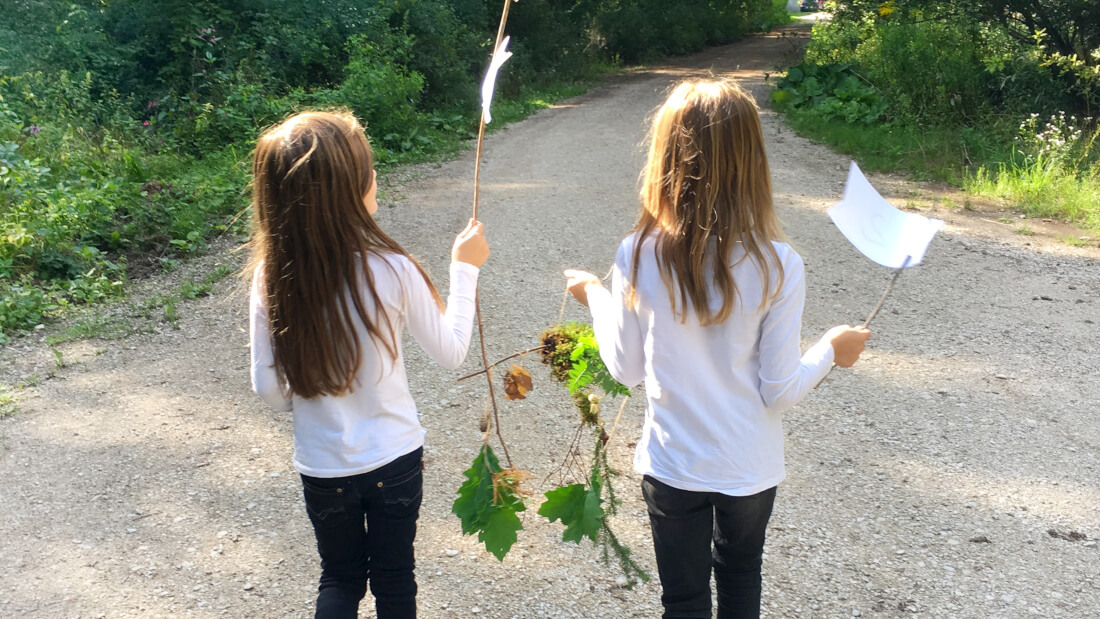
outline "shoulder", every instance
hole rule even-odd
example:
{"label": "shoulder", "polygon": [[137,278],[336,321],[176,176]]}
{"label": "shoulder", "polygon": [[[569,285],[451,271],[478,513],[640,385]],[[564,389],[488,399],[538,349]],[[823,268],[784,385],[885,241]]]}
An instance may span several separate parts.
{"label": "shoulder", "polygon": [[414,268],[412,261],[407,255],[388,252],[371,252],[368,259],[369,263],[372,268],[387,267],[400,271],[406,271]]}
{"label": "shoulder", "polygon": [[404,280],[411,274],[416,272],[416,268],[412,260],[406,255],[388,252],[371,252],[368,257],[367,264],[371,270],[372,278],[395,278],[399,280]]}
{"label": "shoulder", "polygon": [[803,259],[791,245],[784,242],[772,241],[772,245],[776,252],[783,275],[783,288],[789,288],[792,286],[802,285],[805,279],[805,265]]}
{"label": "shoulder", "polygon": [[640,233],[635,231],[627,235],[619,244],[617,249],[616,258],[616,262],[626,262],[632,259],[634,253],[640,249],[644,249],[653,245],[654,242],[652,234],[643,239],[640,237]]}
{"label": "shoulder", "polygon": [[770,241],[774,248],[780,264],[785,271],[793,271],[801,272],[804,268],[804,262],[801,256],[797,252],[789,243],[777,241]]}

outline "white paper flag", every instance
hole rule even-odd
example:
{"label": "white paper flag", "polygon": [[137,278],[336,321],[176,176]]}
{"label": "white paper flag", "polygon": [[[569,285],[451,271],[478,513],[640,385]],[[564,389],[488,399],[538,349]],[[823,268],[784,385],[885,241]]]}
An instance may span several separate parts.
{"label": "white paper flag", "polygon": [[490,106],[494,92],[496,78],[500,68],[513,54],[506,50],[511,37],[507,36],[501,41],[500,46],[495,50],[481,88],[483,115],[487,124],[491,122]]}
{"label": "white paper flag", "polygon": [[892,268],[913,267],[920,263],[933,237],[945,225],[943,220],[927,218],[913,213],[905,213],[893,207],[876,191],[853,160],[851,164],[843,200],[828,210],[828,214],[837,227],[852,244],[868,258],[881,265]]}

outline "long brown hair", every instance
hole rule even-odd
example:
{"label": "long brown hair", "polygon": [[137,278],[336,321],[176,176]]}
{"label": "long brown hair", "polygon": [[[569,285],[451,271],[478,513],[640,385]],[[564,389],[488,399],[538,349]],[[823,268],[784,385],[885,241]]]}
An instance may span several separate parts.
{"label": "long brown hair", "polygon": [[[380,229],[363,204],[374,180],[373,154],[361,125],[352,114],[343,112],[308,112],[295,115],[264,132],[257,142],[253,160],[253,233],[251,245],[251,267],[262,269],[263,294],[269,314],[276,372],[294,393],[304,398],[343,394],[353,389],[363,353],[356,329],[356,319],[393,359],[397,359],[397,335],[378,297],[368,260],[369,255],[395,254],[409,257],[406,251]],[[423,270],[417,265],[438,303],[442,303],[438,293]]]}
{"label": "long brown hair", "polygon": [[[654,232],[656,261],[674,313],[679,303],[681,322],[686,322],[689,300],[702,326],[723,323],[731,314],[739,291],[728,266],[732,250],[739,242],[760,271],[764,284],[762,304],[782,287],[783,271],[772,241],[786,238],[774,211],[769,169],[755,100],[732,80],[687,80],[675,87],[652,121],[648,161],[642,173],[641,214],[633,230],[637,235],[631,271],[631,300],[636,289],[641,241]],[[722,300],[721,308],[713,312],[708,303],[708,281],[712,281]],[[770,285],[770,264],[778,269],[779,285],[773,292]],[[718,251],[708,260],[708,244],[714,239]]]}

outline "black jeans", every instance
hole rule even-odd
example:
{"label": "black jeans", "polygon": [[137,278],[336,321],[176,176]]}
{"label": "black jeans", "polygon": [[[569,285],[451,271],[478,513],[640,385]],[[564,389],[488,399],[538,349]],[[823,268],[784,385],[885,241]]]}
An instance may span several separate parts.
{"label": "black jeans", "polygon": [[718,619],[754,619],[760,616],[762,555],[767,524],[771,514],[776,492],[775,487],[751,496],[735,497],[713,492],[695,492],[674,488],[646,475],[642,483],[643,495],[648,508],[662,592],[663,618],[711,618],[710,578],[712,566],[717,589]]}
{"label": "black jeans", "polygon": [[422,496],[422,447],[370,472],[343,478],[318,478],[302,475],[306,508],[315,532],[322,570],[316,609],[317,619],[357,618],[359,602],[365,595],[368,581],[373,595],[378,619],[403,619],[416,617],[416,591],[413,544]]}

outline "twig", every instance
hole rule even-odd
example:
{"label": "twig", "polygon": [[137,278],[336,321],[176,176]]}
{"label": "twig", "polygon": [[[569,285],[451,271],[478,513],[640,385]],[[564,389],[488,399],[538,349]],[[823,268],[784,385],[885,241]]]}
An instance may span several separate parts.
{"label": "twig", "polygon": [[580,437],[585,424],[579,424],[570,444],[565,456],[558,467],[550,471],[544,479],[540,483],[539,488],[544,487],[547,481],[556,474],[560,474],[559,481],[559,485],[564,483],[566,475],[570,473],[577,458]]}
{"label": "twig", "polygon": [[460,382],[467,379],[477,376],[486,372],[490,369],[504,362],[513,358],[533,352],[546,349],[549,345],[543,345],[515,353],[501,359],[489,365],[486,368],[459,378],[456,382]]}
{"label": "twig", "polygon": [[[870,313],[863,324],[863,328],[867,328],[880,311],[898,279],[903,271],[907,268],[911,260],[912,256],[906,256],[901,267],[896,270],[887,287],[879,301]],[[814,387],[814,389],[818,388],[831,373],[836,366],[834,363],[826,374]]]}
{"label": "twig", "polygon": [[483,365],[486,366],[484,372],[487,378],[495,431],[500,441],[509,468],[514,468],[506,445],[501,434],[498,409],[495,397],[494,383],[491,373],[491,368],[487,366],[487,356],[483,331],[483,326],[479,301],[479,294],[475,294],[475,305],[479,336],[479,341]]}
{"label": "twig", "polygon": [[629,396],[624,396],[624,399],[622,403],[615,419],[613,423],[610,431],[607,435],[607,441],[605,441],[605,444],[610,441],[611,437],[613,437],[618,424],[622,416],[626,406],[629,400]]}
{"label": "twig", "polygon": [[569,294],[568,281],[563,293],[563,297],[562,302],[560,308],[557,324],[561,324],[564,314]]}

